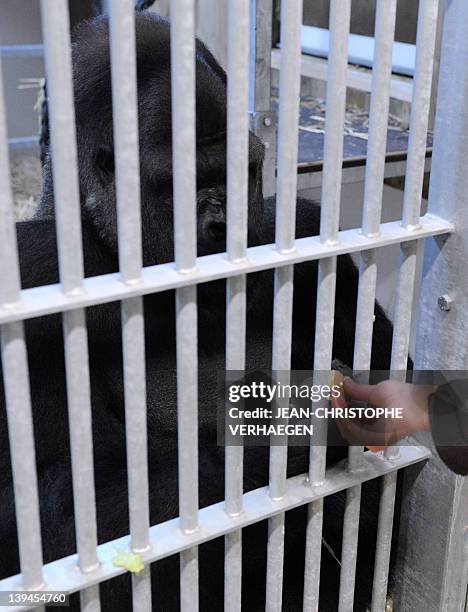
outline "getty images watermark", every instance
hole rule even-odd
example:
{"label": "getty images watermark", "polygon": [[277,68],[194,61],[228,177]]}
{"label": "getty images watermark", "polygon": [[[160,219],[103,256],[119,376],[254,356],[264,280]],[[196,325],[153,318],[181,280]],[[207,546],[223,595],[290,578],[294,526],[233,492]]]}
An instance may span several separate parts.
{"label": "getty images watermark", "polygon": [[[359,425],[365,435],[366,427],[384,435],[398,428],[399,420],[411,417],[411,411],[417,407],[398,405],[372,405],[346,398],[343,402],[343,373],[334,371],[287,371],[275,372],[261,370],[247,373],[230,371],[219,376],[218,426],[218,444],[229,446],[243,445],[252,446],[281,445],[299,446],[316,444],[323,445],[324,433],[329,446],[350,445],[341,435],[339,426],[345,420],[350,420]],[[390,380],[404,381],[412,385],[432,385],[434,395],[431,405],[431,424],[433,432],[447,446],[460,444],[452,413],[455,409],[448,405],[446,398],[450,397],[451,404],[457,404],[452,397],[468,386],[460,386],[460,381],[468,381],[468,372],[417,371],[407,372],[371,371],[352,373],[348,368],[346,374],[350,373],[357,382],[374,384]]]}
{"label": "getty images watermark", "polygon": [[[227,446],[285,444],[285,437],[288,445],[308,445],[314,442],[314,431],[321,421],[332,422],[338,419],[396,419],[403,418],[401,407],[378,407],[355,404],[345,407],[334,407],[332,400],[339,398],[342,393],[342,380],[334,376],[332,372],[273,372],[259,371],[244,374],[230,370],[220,385],[220,398],[218,414],[218,444]],[[345,444],[337,432],[331,432],[335,444]]]}

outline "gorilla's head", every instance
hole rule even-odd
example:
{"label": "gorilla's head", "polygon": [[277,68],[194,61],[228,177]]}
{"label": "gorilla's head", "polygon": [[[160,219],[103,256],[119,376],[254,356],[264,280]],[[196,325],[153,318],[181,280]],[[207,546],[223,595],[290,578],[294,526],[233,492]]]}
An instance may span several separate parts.
{"label": "gorilla's head", "polygon": [[[136,17],[136,34],[138,89],[141,191],[144,265],[173,261],[172,137],[171,122],[170,30],[168,22],[151,13],[138,13]],[[108,20],[102,17],[80,24],[74,34],[73,49],[73,67],[81,198],[84,214],[95,226],[103,240],[114,250],[117,246],[117,229],[114,170],[111,85]],[[201,42],[197,41],[196,54],[196,80],[198,255],[225,251],[226,207],[226,76],[211,54]],[[256,228],[261,224],[263,205],[261,178],[264,145],[251,133],[249,151],[249,244],[257,242]],[[45,158],[43,190],[39,215],[53,215],[53,199],[51,158],[48,153]]]}

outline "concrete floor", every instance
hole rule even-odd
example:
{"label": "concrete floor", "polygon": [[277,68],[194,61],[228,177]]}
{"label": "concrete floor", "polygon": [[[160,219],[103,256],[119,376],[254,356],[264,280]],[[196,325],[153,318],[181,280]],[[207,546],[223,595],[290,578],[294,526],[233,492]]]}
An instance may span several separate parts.
{"label": "concrete floor", "polygon": [[21,150],[13,148],[10,152],[10,164],[12,188],[15,205],[15,219],[19,221],[28,219],[32,217],[36,209],[41,188],[41,170],[39,156],[38,152],[32,149]]}

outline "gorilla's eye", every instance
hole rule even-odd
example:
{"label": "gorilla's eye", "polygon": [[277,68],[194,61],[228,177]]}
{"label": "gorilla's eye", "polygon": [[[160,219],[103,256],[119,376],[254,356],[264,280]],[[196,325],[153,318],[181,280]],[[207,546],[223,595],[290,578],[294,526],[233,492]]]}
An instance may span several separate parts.
{"label": "gorilla's eye", "polygon": [[96,158],[96,164],[101,174],[103,179],[108,180],[113,177],[114,173],[114,158],[113,151],[109,148],[104,146],[99,148]]}

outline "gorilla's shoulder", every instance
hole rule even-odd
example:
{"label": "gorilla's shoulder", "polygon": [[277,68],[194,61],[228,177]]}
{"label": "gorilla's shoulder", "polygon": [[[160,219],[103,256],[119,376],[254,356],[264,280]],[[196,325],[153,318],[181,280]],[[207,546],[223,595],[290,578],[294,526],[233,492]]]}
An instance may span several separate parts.
{"label": "gorilla's shoulder", "polygon": [[[309,199],[298,197],[296,201],[296,238],[299,238],[318,235],[320,231],[320,206],[316,201]],[[275,239],[275,227],[276,197],[270,197],[265,199],[262,235],[262,243],[266,244],[273,243]]]}

